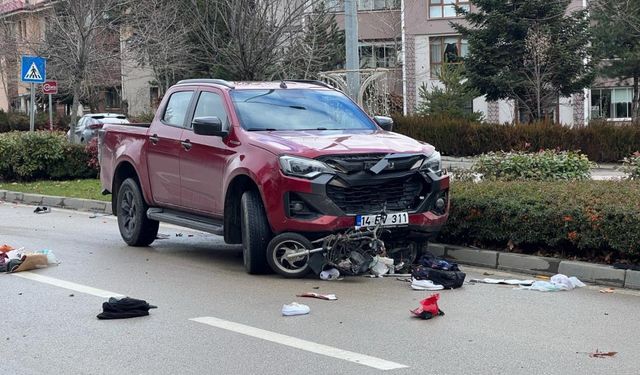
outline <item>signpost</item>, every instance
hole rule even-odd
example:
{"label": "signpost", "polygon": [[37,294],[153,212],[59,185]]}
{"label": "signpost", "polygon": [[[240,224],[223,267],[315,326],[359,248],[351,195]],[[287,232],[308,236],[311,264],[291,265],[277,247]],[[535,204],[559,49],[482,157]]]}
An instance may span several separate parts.
{"label": "signpost", "polygon": [[46,61],[44,58],[35,56],[21,56],[21,81],[31,83],[31,87],[30,92],[31,96],[30,105],[30,131],[35,131],[35,83],[44,83],[46,79]]}
{"label": "signpost", "polygon": [[53,116],[52,99],[52,95],[58,93],[58,90],[57,81],[47,81],[43,84],[42,89],[44,94],[48,95],[49,119],[50,130],[53,130]]}

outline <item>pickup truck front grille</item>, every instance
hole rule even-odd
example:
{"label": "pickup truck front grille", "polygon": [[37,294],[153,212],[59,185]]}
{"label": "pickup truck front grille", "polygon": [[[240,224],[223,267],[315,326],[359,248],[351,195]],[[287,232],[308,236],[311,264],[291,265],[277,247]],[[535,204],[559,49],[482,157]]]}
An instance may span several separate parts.
{"label": "pickup truck front grille", "polygon": [[362,186],[352,186],[344,187],[327,184],[327,196],[346,214],[372,214],[381,212],[386,205],[386,210],[390,212],[397,211],[413,211],[419,206],[422,200],[421,197],[426,187],[423,179],[415,175],[407,178],[396,179],[380,184],[373,183]]}

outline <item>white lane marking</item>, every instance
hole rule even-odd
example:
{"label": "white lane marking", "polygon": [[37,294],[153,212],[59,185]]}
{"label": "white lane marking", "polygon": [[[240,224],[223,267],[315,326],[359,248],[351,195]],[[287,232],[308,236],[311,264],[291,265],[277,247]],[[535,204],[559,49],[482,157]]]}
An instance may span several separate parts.
{"label": "white lane marking", "polygon": [[253,337],[307,351],[318,354],[352,362],[381,370],[390,370],[403,368],[407,368],[408,366],[378,358],[332,347],[293,337],[269,331],[238,323],[213,317],[197,317],[189,320]]}
{"label": "white lane marking", "polygon": [[79,284],[45,276],[26,271],[24,272],[12,273],[11,275],[59,287],[104,298],[115,297],[126,297],[120,294]]}

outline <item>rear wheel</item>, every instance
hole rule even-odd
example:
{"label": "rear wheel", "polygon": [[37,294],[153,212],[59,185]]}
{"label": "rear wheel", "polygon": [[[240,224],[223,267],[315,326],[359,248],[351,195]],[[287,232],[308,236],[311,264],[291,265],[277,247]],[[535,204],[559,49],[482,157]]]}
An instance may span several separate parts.
{"label": "rear wheel", "polygon": [[117,216],[119,229],[121,236],[126,243],[131,246],[146,246],[152,243],[157,236],[159,225],[158,221],[147,219],[146,212],[148,207],[145,202],[137,182],[132,178],[128,178],[121,184],[117,198]]}
{"label": "rear wheel", "polygon": [[246,271],[251,274],[259,274],[268,272],[269,268],[267,263],[266,254],[266,249],[272,234],[266,216],[264,206],[258,192],[253,190],[249,190],[242,195],[241,202],[241,226],[243,250],[243,260]]}
{"label": "rear wheel", "polygon": [[280,275],[286,278],[301,278],[307,275],[310,271],[309,262],[309,254],[300,255],[293,257],[289,256],[306,250],[311,250],[313,247],[312,243],[305,237],[296,233],[282,233],[271,240],[267,249],[267,260],[272,269]]}

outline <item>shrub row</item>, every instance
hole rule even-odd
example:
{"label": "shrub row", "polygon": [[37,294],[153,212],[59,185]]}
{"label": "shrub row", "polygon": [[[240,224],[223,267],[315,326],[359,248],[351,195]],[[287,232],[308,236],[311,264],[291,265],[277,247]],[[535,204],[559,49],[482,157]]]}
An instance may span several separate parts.
{"label": "shrub row", "polygon": [[590,170],[593,165],[588,159],[586,155],[571,151],[544,150],[536,153],[516,152],[499,152],[480,155],[472,166],[472,172],[481,174],[483,179],[508,181],[521,180],[553,181],[558,180],[588,180],[590,176]]}
{"label": "shrub row", "polygon": [[[26,131],[30,130],[29,116],[28,114],[13,112],[5,112],[0,109],[0,133],[15,131]],[[49,120],[48,113],[41,112],[43,113],[37,113],[34,123],[35,128],[41,130],[49,129]],[[55,116],[53,121],[55,130],[68,130],[70,120],[70,116]]]}
{"label": "shrub row", "polygon": [[91,155],[86,151],[85,146],[70,144],[67,140],[64,133],[58,132],[39,131],[37,132],[12,132],[0,134],[0,179],[7,181],[16,180],[25,181],[41,179],[54,179],[58,180],[96,177],[98,172],[97,166],[90,166]]}
{"label": "shrub row", "polygon": [[640,259],[640,184],[636,181],[595,181],[549,182],[520,181],[516,182],[488,181],[477,183],[458,181],[452,184],[450,218],[440,235],[440,241],[455,244],[549,254],[560,253],[564,256],[574,256],[591,260],[613,261],[617,258]]}
{"label": "shrub row", "polygon": [[580,150],[588,156],[590,160],[597,162],[618,162],[632,153],[640,150],[640,125],[600,122],[592,122],[589,126],[572,128],[550,123],[540,123],[515,125],[488,124],[438,116],[418,117],[420,116],[404,117],[395,117],[395,131],[432,144],[444,155],[461,156],[469,156],[498,151],[537,151],[543,149],[555,149],[576,151]]}

